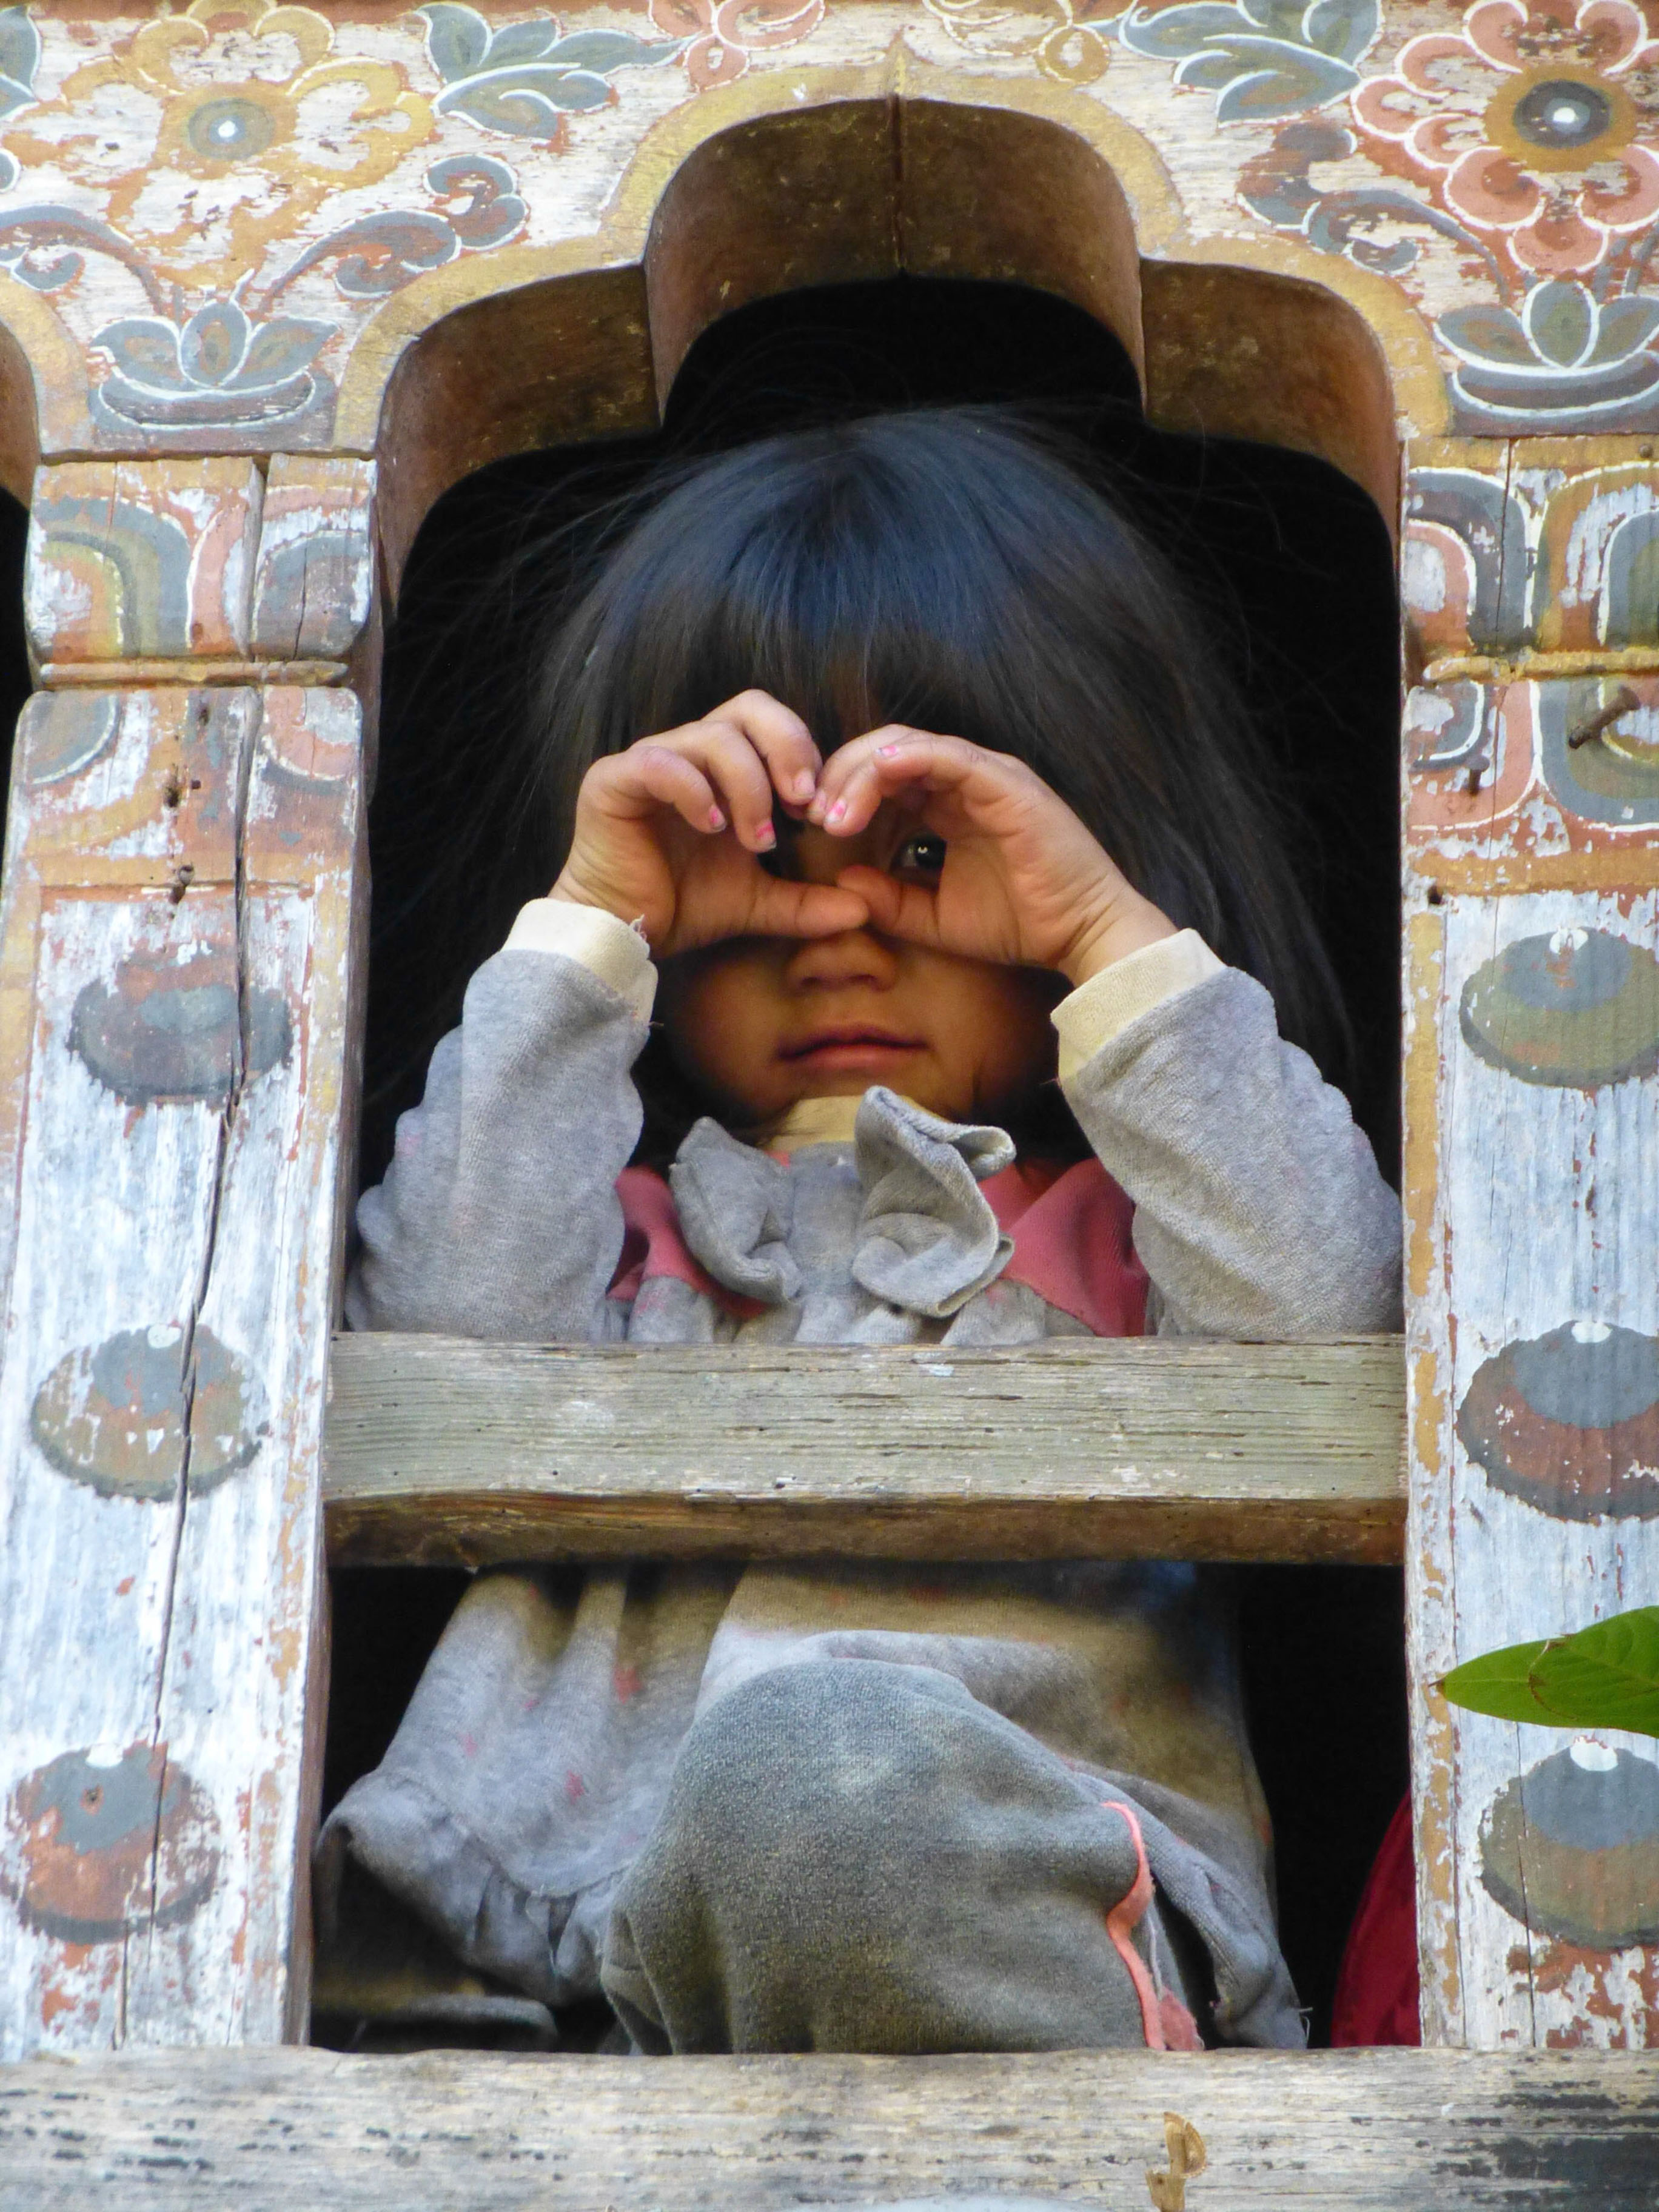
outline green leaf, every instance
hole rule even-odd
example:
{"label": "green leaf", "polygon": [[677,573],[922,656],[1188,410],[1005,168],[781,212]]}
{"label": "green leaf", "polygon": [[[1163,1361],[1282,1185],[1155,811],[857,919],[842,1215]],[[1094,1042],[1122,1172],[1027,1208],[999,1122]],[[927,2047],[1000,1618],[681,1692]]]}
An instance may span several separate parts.
{"label": "green leaf", "polygon": [[1541,1705],[1531,1686],[1531,1671],[1547,1646],[1541,1641],[1512,1646],[1486,1653],[1451,1670],[1437,1685],[1449,1701],[1468,1710],[1501,1718],[1548,1725],[1554,1724],[1551,1714]]}
{"label": "green leaf", "polygon": [[1560,1725],[1619,1729],[1659,1737],[1659,1605],[1615,1614],[1568,1638],[1550,1640],[1532,1671],[1532,1683],[1536,1695]]}
{"label": "green leaf", "polygon": [[1497,1717],[1569,1729],[1614,1729],[1659,1737],[1659,1605],[1627,1611],[1567,1636],[1512,1646],[1486,1654],[1451,1671],[1439,1685],[1450,1703]]}

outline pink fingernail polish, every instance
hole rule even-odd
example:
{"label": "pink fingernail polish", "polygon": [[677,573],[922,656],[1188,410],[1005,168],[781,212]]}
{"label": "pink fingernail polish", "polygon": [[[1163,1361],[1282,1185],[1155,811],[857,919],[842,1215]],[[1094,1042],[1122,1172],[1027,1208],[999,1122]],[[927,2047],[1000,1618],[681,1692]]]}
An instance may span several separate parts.
{"label": "pink fingernail polish", "polygon": [[901,749],[897,744],[885,744],[878,749],[880,755],[884,757],[893,757],[897,756]]}
{"label": "pink fingernail polish", "polygon": [[776,842],[775,830],[769,820],[759,826],[755,834],[757,845],[763,849],[769,849],[775,847]]}
{"label": "pink fingernail polish", "polygon": [[710,807],[708,817],[708,825],[711,830],[718,831],[726,826],[726,817],[719,807]]}
{"label": "pink fingernail polish", "polygon": [[829,808],[825,819],[829,823],[836,823],[844,817],[848,810],[848,805],[845,800],[838,799]]}

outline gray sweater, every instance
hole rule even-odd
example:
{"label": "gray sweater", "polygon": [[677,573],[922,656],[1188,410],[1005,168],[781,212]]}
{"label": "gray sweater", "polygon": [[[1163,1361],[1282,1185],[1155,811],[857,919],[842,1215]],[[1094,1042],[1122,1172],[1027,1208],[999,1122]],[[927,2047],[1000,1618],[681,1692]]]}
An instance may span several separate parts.
{"label": "gray sweater", "polygon": [[[1294,2044],[1302,2030],[1273,1931],[1266,1811],[1244,1735],[1231,1644],[1199,1572],[1172,1563],[915,1570],[869,1565],[615,1567],[481,1576],[445,1632],[386,1760],[348,1792],[325,1832],[324,1881],[347,1849],[471,1962],[556,2006],[596,1990],[612,1903],[661,1818],[677,1758],[696,1717],[768,1670],[816,1661],[877,1661],[928,1670],[1138,1810],[1158,1890],[1203,1942],[1215,1987],[1214,2032],[1228,2040]],[[715,1283],[753,1303],[743,1319],[694,1280],[657,1275],[630,1302],[611,1297],[625,1231],[616,1187],[641,1126],[630,1069],[647,1033],[633,1006],[586,968],[554,953],[506,950],[471,982],[461,1025],[434,1052],[422,1104],[400,1121],[393,1165],[359,1206],[362,1251],[346,1291],[351,1327],[545,1341],[1021,1344],[1082,1326],[1029,1288],[1000,1281],[1009,1248],[977,1184],[1012,1156],[1001,1132],[954,1127],[882,1091],[866,1097],[852,1144],[812,1144],[781,1160],[700,1123],[671,1176],[684,1243]],[[1064,1082],[1066,1098],[1098,1158],[1133,1203],[1133,1246],[1152,1281],[1151,1322],[1164,1333],[1283,1340],[1389,1330],[1400,1326],[1399,1211],[1342,1099],[1277,1032],[1270,998],[1253,980],[1224,969],[1140,1013]]]}

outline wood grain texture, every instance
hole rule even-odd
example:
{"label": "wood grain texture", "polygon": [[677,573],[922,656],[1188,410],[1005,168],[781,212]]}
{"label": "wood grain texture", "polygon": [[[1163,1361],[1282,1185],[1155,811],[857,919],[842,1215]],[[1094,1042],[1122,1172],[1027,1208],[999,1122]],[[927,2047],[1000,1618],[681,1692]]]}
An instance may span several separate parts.
{"label": "wood grain texture", "polygon": [[1150,2174],[1167,2168],[1164,2114],[1174,2111],[1199,2133],[1207,2165],[1188,2190],[1189,2212],[1481,2212],[1485,2211],[1651,2212],[1659,2075],[1641,2060],[1589,2054],[1485,2055],[1405,2051],[1183,2056],[1128,2053],[882,2059],[797,2057],[647,2061],[550,2057],[349,2058],[318,2051],[267,2051],[39,2062],[0,2072],[0,2162],[7,2212],[57,2212],[115,2201],[157,2212],[291,2212],[295,2206],[477,2212],[556,2206],[564,2212],[769,2212],[792,2205],[997,2196],[1147,2212]]}
{"label": "wood grain texture", "polygon": [[184,691],[44,697],[30,703],[16,757],[0,957],[0,1058],[15,1203],[0,1429],[0,2054],[149,2042],[271,2041],[301,2031],[307,2011],[309,1937],[304,1882],[321,1743],[318,1455],[349,1114],[343,1111],[359,965],[360,747],[356,701],[340,692]]}
{"label": "wood grain texture", "polygon": [[741,1550],[769,1554],[830,1552],[916,1558],[1104,1557],[1383,1560],[1398,1558],[1402,1516],[1402,1375],[1398,1339],[1312,1346],[1061,1342],[1018,1352],[829,1349],[557,1349],[391,1335],[341,1335],[334,1346],[325,1492],[331,1557],[342,1561],[463,1561]]}
{"label": "wood grain texture", "polygon": [[1560,892],[1449,901],[1413,923],[1407,1075],[1412,1495],[1407,1547],[1425,2035],[1446,2044],[1659,2048],[1659,1765],[1651,1740],[1599,1729],[1592,1741],[1449,1709],[1434,1684],[1450,1667],[1492,1648],[1578,1628],[1609,1613],[1659,1600],[1659,1306],[1651,1228],[1659,1209],[1659,1130],[1653,1069],[1659,1060],[1659,895]]}
{"label": "wood grain texture", "polygon": [[277,454],[270,464],[253,580],[252,633],[253,651],[284,661],[342,659],[350,652],[368,618],[374,587],[374,496],[376,471],[371,461]]}

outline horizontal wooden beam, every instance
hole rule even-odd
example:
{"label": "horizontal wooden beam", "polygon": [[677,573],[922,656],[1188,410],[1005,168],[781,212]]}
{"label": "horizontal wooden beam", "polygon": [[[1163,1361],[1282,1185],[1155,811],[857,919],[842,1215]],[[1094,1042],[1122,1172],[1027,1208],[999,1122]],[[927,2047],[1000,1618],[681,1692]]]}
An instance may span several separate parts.
{"label": "horizontal wooden beam", "polygon": [[[0,2068],[0,2196],[9,2212],[77,2212],[118,2201],[125,2212],[284,2212],[325,2204],[332,2212],[770,2212],[800,2204],[1022,2197],[1124,2212],[1185,2202],[1192,2212],[1482,2212],[1485,2208],[1627,2212],[1651,2207],[1659,2135],[1659,2070],[1642,2053],[1399,2051],[1187,2056],[1123,2052],[917,2058],[787,2057],[644,2060],[445,2054],[366,2058],[272,2048],[238,2051],[176,2050]],[[1170,2142],[1183,2120],[1197,2133],[1205,2164],[1188,2137],[1187,2196],[1170,2188]]]}
{"label": "horizontal wooden beam", "polygon": [[1166,1557],[1194,1559],[1394,1561],[1401,1556],[1403,1523],[1403,1361],[1397,1338],[1296,1345],[1067,1340],[1016,1352],[830,1348],[554,1348],[367,1334],[336,1339],[326,1435],[325,1500],[330,1555],[338,1563],[477,1564],[513,1559],[731,1553],[963,1559]]}

